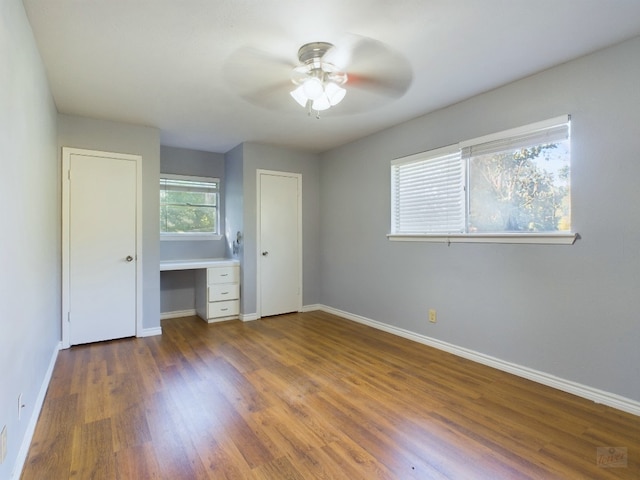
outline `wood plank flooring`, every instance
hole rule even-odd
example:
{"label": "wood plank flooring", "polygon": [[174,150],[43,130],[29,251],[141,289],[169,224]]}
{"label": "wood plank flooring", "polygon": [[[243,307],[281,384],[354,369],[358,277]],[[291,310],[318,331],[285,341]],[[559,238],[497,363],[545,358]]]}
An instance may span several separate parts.
{"label": "wood plank flooring", "polygon": [[[234,321],[209,325],[196,317],[164,320],[162,336],[114,341],[72,348],[60,352],[21,479],[25,480],[98,479],[466,479],[640,479],[640,417],[633,416],[320,311],[274,317],[246,323]],[[623,447],[627,449],[627,467],[605,468],[597,464],[597,447]]]}

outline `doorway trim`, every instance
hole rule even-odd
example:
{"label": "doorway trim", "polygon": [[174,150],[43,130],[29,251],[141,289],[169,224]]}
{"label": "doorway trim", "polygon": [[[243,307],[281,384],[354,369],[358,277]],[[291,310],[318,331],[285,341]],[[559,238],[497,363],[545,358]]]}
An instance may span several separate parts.
{"label": "doorway trim", "polygon": [[297,173],[257,169],[256,174],[256,223],[257,227],[256,236],[256,310],[258,319],[262,317],[262,312],[261,293],[262,289],[261,274],[261,265],[260,256],[262,251],[261,226],[261,175],[272,175],[289,177],[297,179],[297,209],[298,213],[297,224],[298,229],[297,233],[298,251],[298,303],[297,308],[299,312],[302,311],[303,295],[303,271],[302,216],[302,174]]}
{"label": "doorway trim", "polygon": [[70,348],[70,331],[69,327],[70,303],[70,241],[69,234],[70,220],[69,216],[70,200],[70,159],[73,154],[87,156],[134,161],[136,166],[136,243],[135,248],[136,262],[136,310],[135,314],[136,322],[136,337],[142,336],[143,330],[142,322],[143,314],[142,289],[142,251],[141,247],[142,233],[142,155],[126,154],[68,147],[62,147],[62,256],[62,304],[61,317],[62,349]]}

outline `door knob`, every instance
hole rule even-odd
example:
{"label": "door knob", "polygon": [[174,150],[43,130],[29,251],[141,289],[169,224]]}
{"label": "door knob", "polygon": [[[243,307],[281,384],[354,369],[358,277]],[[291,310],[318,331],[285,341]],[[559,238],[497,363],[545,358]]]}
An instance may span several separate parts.
{"label": "door knob", "polygon": [[262,256],[266,256],[268,255],[268,251],[263,251],[262,254]]}
{"label": "door knob", "polygon": [[129,255],[129,256],[126,257],[126,261],[128,262],[132,262],[133,261],[133,257]]}

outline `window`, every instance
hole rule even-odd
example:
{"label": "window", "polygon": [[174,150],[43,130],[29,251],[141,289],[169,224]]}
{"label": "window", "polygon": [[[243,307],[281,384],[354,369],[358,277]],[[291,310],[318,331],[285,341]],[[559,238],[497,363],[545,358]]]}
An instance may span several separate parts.
{"label": "window", "polygon": [[392,221],[390,238],[397,240],[429,240],[464,241],[485,241],[527,243],[573,243],[576,236],[571,232],[570,173],[570,116],[565,116],[467,141],[451,146],[395,160],[391,162]]}
{"label": "window", "polygon": [[161,239],[211,239],[219,236],[219,214],[218,210],[219,196],[219,178],[195,177],[161,174],[160,183],[160,227]]}

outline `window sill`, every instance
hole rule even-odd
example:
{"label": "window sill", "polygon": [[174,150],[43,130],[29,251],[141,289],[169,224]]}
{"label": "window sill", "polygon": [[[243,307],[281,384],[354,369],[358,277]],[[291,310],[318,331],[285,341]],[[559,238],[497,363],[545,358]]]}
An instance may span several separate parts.
{"label": "window sill", "polygon": [[390,241],[406,241],[421,242],[444,243],[448,244],[455,243],[489,243],[512,244],[542,244],[571,245],[579,238],[579,234],[575,233],[497,233],[495,234],[455,234],[445,235],[437,234],[433,235],[429,234],[388,234],[387,237]]}
{"label": "window sill", "polygon": [[224,237],[222,235],[214,234],[188,233],[165,234],[161,233],[160,238],[161,241],[201,241],[220,240]]}

